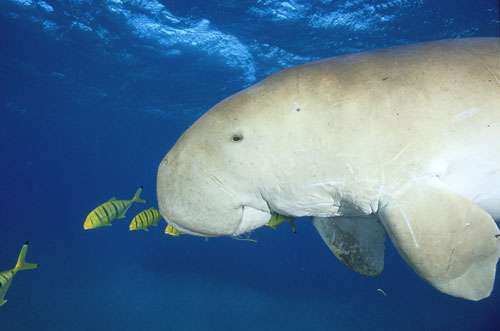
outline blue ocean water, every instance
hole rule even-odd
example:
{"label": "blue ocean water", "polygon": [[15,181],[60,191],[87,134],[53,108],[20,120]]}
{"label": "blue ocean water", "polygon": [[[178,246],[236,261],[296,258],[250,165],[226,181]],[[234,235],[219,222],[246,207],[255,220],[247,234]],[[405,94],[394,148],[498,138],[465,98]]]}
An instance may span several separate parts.
{"label": "blue ocean water", "polygon": [[[308,220],[299,221],[297,235],[284,226],[275,231],[265,228],[254,233],[257,244],[225,238],[166,237],[159,228],[149,232],[129,233],[127,223],[140,209],[136,205],[129,211],[127,221],[117,221],[112,227],[84,232],[81,225],[89,210],[113,196],[128,199],[141,184],[149,206],[156,206],[156,166],[178,137],[198,117],[218,101],[282,68],[334,55],[429,40],[477,36],[499,36],[499,3],[495,0],[428,1],[424,0],[284,0],[234,1],[46,0],[0,0],[0,271],[12,267],[24,240],[32,241],[27,259],[40,264],[39,270],[19,272],[6,298],[10,301],[0,309],[0,331],[44,330],[344,330],[500,330],[500,284],[498,280],[492,296],[480,302],[470,302],[443,295],[418,278],[386,240],[386,267],[381,277],[369,278],[353,273],[334,258]],[[376,289],[381,288],[388,294],[384,296]]]}

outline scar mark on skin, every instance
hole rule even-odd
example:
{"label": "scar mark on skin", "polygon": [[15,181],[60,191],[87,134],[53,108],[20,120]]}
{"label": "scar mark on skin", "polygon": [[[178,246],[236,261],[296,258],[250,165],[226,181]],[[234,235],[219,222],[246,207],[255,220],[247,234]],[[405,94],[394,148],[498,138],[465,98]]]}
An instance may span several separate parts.
{"label": "scar mark on skin", "polygon": [[419,249],[419,245],[417,241],[412,227],[409,219],[404,211],[400,206],[399,209],[408,228],[413,241],[417,249],[418,247]]}
{"label": "scar mark on skin", "polygon": [[447,265],[446,274],[449,274],[450,269],[452,264],[452,260],[456,250],[456,248],[453,248],[450,254]]}
{"label": "scar mark on skin", "polygon": [[457,121],[461,121],[471,117],[480,112],[481,110],[477,108],[471,108],[458,114],[454,116],[453,120],[456,122]]}
{"label": "scar mark on skin", "polygon": [[208,175],[207,173],[209,179],[213,182],[219,187],[221,188],[221,190],[228,194],[230,196],[236,196],[236,195],[233,191],[229,190],[228,189],[218,177],[212,174]]}
{"label": "scar mark on skin", "polygon": [[480,55],[476,54],[472,51],[470,50],[466,50],[469,54],[475,57],[479,57],[480,61],[480,65],[490,74],[496,83],[500,85],[500,79],[497,75],[482,58]]}
{"label": "scar mark on skin", "polygon": [[216,176],[215,175],[211,175],[210,177],[213,181],[222,186],[223,185],[221,180]]}
{"label": "scar mark on skin", "polygon": [[387,161],[383,163],[383,167],[384,167],[398,160],[409,148],[412,144],[411,143],[406,145],[405,145],[399,152],[388,161]]}
{"label": "scar mark on skin", "polygon": [[496,82],[496,83],[500,85],[500,80],[497,76],[490,68],[487,64],[483,63],[482,62],[483,67],[487,70],[494,79]]}
{"label": "scar mark on skin", "polygon": [[481,60],[481,65],[486,69],[497,83],[499,86],[500,84],[500,78],[498,78],[498,77],[491,69],[485,62],[484,64]]}

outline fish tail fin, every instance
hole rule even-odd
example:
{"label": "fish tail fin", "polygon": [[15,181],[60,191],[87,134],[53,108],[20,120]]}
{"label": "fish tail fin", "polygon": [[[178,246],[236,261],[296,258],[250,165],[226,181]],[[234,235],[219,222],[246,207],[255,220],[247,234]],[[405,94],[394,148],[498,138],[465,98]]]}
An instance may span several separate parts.
{"label": "fish tail fin", "polygon": [[29,241],[26,241],[22,247],[16,264],[14,268],[14,271],[29,270],[34,269],[38,267],[38,264],[30,263],[26,262],[25,259],[28,249]]}
{"label": "fish tail fin", "polygon": [[144,203],[146,203],[146,201],[140,197],[141,192],[142,194],[143,186],[139,187],[135,193],[133,198],[132,199],[133,202]]}

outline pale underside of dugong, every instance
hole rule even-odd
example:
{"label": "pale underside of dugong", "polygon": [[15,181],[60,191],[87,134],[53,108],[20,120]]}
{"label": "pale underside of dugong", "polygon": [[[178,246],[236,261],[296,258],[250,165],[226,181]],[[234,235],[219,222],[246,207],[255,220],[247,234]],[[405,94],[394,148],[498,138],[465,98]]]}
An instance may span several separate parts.
{"label": "pale underside of dugong", "polygon": [[272,212],[290,216],[313,216],[316,228],[333,253],[350,268],[367,275],[378,275],[383,269],[384,237],[386,232],[401,255],[416,272],[439,291],[474,301],[487,297],[492,291],[500,248],[499,230],[493,219],[500,219],[500,38],[475,38],[425,43],[333,58],[284,70],[216,105],[184,133],[160,164],[157,185],[160,212],[178,230],[199,236],[239,235],[267,224]]}

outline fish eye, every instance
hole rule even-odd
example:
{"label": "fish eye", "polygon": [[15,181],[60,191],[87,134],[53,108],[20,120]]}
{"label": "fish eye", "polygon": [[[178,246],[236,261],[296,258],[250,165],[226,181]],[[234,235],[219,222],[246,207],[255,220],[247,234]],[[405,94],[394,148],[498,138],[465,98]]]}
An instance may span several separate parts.
{"label": "fish eye", "polygon": [[232,141],[234,142],[238,142],[242,140],[243,140],[243,135],[239,134],[234,134],[232,137]]}

